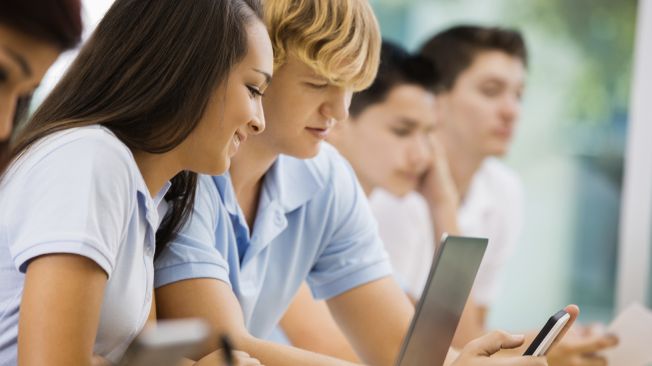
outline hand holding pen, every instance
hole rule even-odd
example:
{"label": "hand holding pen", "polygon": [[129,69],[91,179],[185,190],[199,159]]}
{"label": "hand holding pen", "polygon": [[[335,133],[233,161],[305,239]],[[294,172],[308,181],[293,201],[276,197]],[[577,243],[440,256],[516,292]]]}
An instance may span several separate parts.
{"label": "hand holding pen", "polygon": [[221,345],[224,357],[224,365],[227,366],[234,366],[234,358],[233,349],[230,341],[228,336],[225,334],[221,336]]}
{"label": "hand holding pen", "polygon": [[223,360],[223,365],[228,366],[255,366],[262,365],[259,360],[251,357],[245,352],[239,351],[235,351],[231,342],[227,335],[222,335],[220,341],[222,350]]}

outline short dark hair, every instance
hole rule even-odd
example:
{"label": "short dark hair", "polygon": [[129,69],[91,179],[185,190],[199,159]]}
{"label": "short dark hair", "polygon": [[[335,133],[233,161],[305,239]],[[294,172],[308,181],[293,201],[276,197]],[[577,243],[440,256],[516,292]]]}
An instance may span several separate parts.
{"label": "short dark hair", "polygon": [[75,47],[80,41],[83,28],[81,16],[81,7],[80,0],[1,0],[0,5],[0,23],[5,24],[14,29],[35,38],[52,44],[63,50]]}
{"label": "short dark hair", "polygon": [[409,84],[422,87],[427,90],[431,90],[433,86],[437,83],[437,78],[435,69],[429,61],[423,57],[408,53],[405,49],[394,43],[384,40],[382,43],[379,69],[376,77],[372,84],[369,88],[355,94],[352,99],[350,107],[350,114],[355,117],[371,104],[382,102],[393,88],[400,85]]}
{"label": "short dark hair", "polygon": [[498,27],[488,27],[468,25],[459,25],[447,29],[435,35],[423,44],[420,51],[421,55],[431,61],[440,75],[439,82],[435,87],[439,90],[449,90],[453,88],[460,74],[470,66],[479,53],[487,51],[500,51],[519,59],[527,66],[527,51],[524,39],[518,30]]}

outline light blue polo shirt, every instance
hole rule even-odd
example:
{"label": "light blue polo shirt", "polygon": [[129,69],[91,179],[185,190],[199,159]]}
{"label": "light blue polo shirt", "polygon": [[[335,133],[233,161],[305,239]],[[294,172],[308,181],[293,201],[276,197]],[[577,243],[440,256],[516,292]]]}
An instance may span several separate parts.
{"label": "light blue polo shirt", "polygon": [[363,284],[391,275],[392,271],[364,193],[359,185],[352,169],[333,147],[324,143],[317,157],[306,160],[280,155],[264,178],[252,237],[238,203],[229,176],[200,176],[194,211],[188,223],[175,240],[161,255],[155,264],[155,286],[160,287],[180,280],[196,278],[214,278],[230,284],[241,305],[246,326],[252,335],[262,338],[268,337],[281,318],[302,282],[306,279],[316,298],[327,299]]}
{"label": "light blue polo shirt", "polygon": [[54,253],[70,253],[89,258],[105,271],[108,275],[93,352],[115,362],[119,360],[127,346],[142,329],[150,312],[153,292],[155,234],[160,221],[159,205],[168,187],[164,187],[155,198],[151,197],[130,150],[108,129],[96,125],[58,132],[39,141],[12,166],[0,184],[0,365],[16,365],[18,321],[26,271],[30,260],[42,255]]}

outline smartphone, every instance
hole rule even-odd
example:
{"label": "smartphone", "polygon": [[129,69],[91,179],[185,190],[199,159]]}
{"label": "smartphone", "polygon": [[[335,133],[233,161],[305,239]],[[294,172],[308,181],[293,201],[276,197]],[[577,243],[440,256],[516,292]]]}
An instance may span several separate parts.
{"label": "smartphone", "polygon": [[558,337],[560,333],[571,317],[566,311],[560,310],[550,318],[524,353],[524,356],[545,356],[547,353],[550,347]]}
{"label": "smartphone", "polygon": [[146,327],[130,345],[117,366],[144,366],[148,365],[167,366],[177,366],[182,358],[189,354],[197,352],[208,338],[210,333],[210,327],[203,321],[198,319],[160,320],[154,326]]}

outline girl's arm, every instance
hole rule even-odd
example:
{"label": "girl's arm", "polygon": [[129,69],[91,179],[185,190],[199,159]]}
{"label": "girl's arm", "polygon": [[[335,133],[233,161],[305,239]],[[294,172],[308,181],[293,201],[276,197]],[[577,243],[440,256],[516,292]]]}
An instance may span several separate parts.
{"label": "girl's arm", "polygon": [[18,362],[19,366],[44,365],[58,366],[79,365],[92,365],[94,342],[99,323],[101,306],[108,275],[91,259],[72,254],[49,254],[33,259],[27,267],[20,310],[18,338]]}

